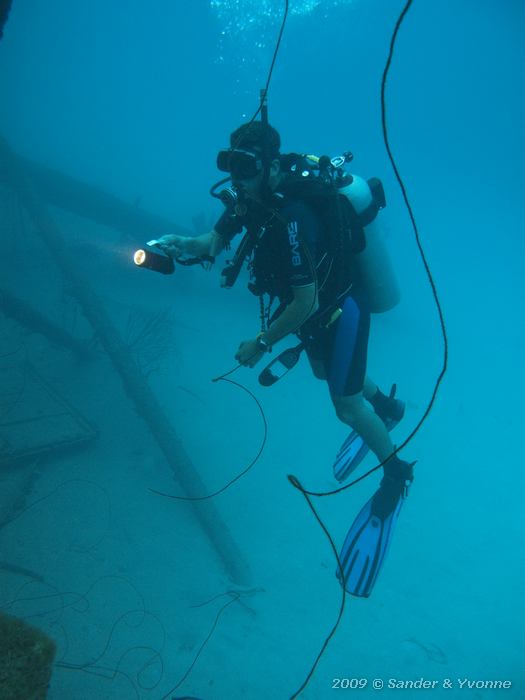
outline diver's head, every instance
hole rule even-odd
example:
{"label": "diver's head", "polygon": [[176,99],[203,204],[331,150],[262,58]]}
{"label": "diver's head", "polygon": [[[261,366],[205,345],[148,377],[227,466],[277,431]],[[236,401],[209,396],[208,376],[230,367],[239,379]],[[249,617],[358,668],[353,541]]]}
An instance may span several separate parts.
{"label": "diver's head", "polygon": [[247,195],[255,199],[263,198],[268,190],[273,191],[279,183],[281,178],[280,165],[280,137],[277,131],[268,124],[256,121],[238,127],[230,136],[230,149],[219,152],[217,160],[218,169],[230,173],[234,186],[241,190]]}

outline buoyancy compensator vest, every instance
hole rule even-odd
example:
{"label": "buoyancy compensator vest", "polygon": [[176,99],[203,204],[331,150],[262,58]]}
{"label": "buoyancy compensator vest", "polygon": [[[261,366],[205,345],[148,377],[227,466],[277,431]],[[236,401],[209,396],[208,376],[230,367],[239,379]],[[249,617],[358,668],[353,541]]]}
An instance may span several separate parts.
{"label": "buoyancy compensator vest", "polygon": [[376,313],[386,312],[396,306],[400,297],[399,287],[384,239],[384,235],[376,216],[387,204],[381,181],[377,178],[366,179],[343,170],[343,165],[353,157],[348,153],[331,159],[327,156],[289,154],[281,157],[281,169],[288,174],[282,189],[285,195],[304,199],[320,216],[327,239],[327,249],[332,256],[334,264],[332,279],[332,295],[341,293],[351,284],[356,282],[365,295],[371,312]]}

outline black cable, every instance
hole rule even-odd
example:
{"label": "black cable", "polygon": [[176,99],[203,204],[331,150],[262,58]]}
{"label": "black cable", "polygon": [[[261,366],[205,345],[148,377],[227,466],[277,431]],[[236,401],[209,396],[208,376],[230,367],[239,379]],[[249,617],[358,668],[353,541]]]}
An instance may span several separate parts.
{"label": "black cable", "polygon": [[[285,0],[285,8],[278,37],[274,51],[264,90],[264,95],[267,95],[277,57],[279,51],[282,38],[287,19],[289,7],[289,0]],[[257,109],[247,124],[248,125],[255,121],[255,120],[260,113],[264,104],[264,100],[261,100]],[[236,143],[233,144],[232,149],[236,149],[242,139],[242,135],[240,135]]]}
{"label": "black cable", "polygon": [[[263,409],[261,404],[255,395],[246,387],[239,383],[226,378],[244,365],[238,364],[230,370],[212,380],[214,382],[225,381],[245,391],[256,403],[262,419],[264,433],[260,448],[253,460],[249,463],[247,467],[238,474],[219,489],[207,495],[193,497],[172,495],[153,489],[148,489],[153,493],[170,498],[174,500],[191,501],[200,501],[209,499],[221,494],[248,472],[256,463],[264,450],[267,439],[268,429],[268,423]],[[304,319],[299,326],[310,317],[311,312],[315,305],[317,297],[318,284],[313,259],[306,245],[305,244],[304,249],[314,278],[315,290],[314,299],[311,306]],[[251,357],[255,357],[259,351],[258,351]]]}
{"label": "black cable", "polygon": [[[284,12],[280,30],[276,44],[276,46],[272,60],[268,75],[266,84],[264,90],[267,94],[271,80],[277,56],[280,46],[286,22],[289,8],[289,0],[285,0],[285,10]],[[259,111],[262,107],[262,102],[259,109]]]}
{"label": "black cable", "polygon": [[[204,649],[213,635],[221,616],[226,609],[242,596],[239,594],[235,593],[231,597],[231,599],[222,606],[217,613],[213,623],[207,636],[199,648],[193,660],[179,681],[172,687],[170,691],[163,696],[160,700],[166,700],[182,685],[193,669]],[[172,700],[176,700],[176,698],[172,698]]]}
{"label": "black cable", "polygon": [[[153,489],[148,489],[153,493],[170,498],[174,500],[189,501],[201,501],[210,499],[222,493],[243,476],[253,467],[260,457],[265,447],[267,439],[268,427],[265,415],[262,406],[256,397],[251,391],[241,384],[230,379],[226,379],[226,374],[212,381],[225,381],[245,391],[256,403],[260,412],[263,424],[263,438],[259,449],[256,455],[244,470],[239,473],[227,483],[219,489],[207,495],[194,497],[173,495]],[[235,370],[231,370],[229,374]]]}
{"label": "black cable", "polygon": [[[290,698],[290,700],[297,698],[307,685],[314,673],[317,666],[329,643],[336,631],[343,616],[347,595],[345,587],[342,585],[342,594],[339,612],[335,623],[325,640],[309,672],[301,685]],[[342,565],[333,539],[314,507],[309,497],[296,477],[292,475],[288,475],[288,479],[293,486],[303,493],[303,495],[314,516],[325,534],[330,544],[337,562],[338,569],[344,581],[344,574]]]}
{"label": "black cable", "polygon": [[[255,457],[246,468],[222,487],[214,492],[205,496],[195,497],[186,497],[173,495],[153,489],[148,489],[153,493],[176,500],[191,501],[198,501],[210,499],[222,493],[243,476],[255,465],[263,451],[266,443],[268,430],[267,421],[261,404],[252,392],[242,385],[234,381],[227,379],[227,377],[235,372],[244,365],[238,364],[232,369],[220,376],[212,380],[213,382],[226,381],[242,389],[250,395],[256,403],[260,412],[263,424],[264,433],[262,442],[259,451]],[[289,0],[285,0],[285,8],[281,25],[264,90],[265,96],[268,91],[287,19],[289,7]],[[248,123],[251,124],[256,118],[260,112],[264,102],[261,100],[258,108]],[[315,297],[307,317],[309,317],[311,310],[314,306],[317,295],[317,285]],[[241,135],[237,142],[231,148],[236,148],[242,137]],[[315,269],[314,267],[314,280],[315,278]],[[311,258],[310,259],[310,265],[312,265]],[[258,352],[253,355],[254,358]]]}
{"label": "black cable", "polygon": [[386,115],[386,97],[385,99],[387,77],[393,54],[395,41],[402,22],[412,3],[412,0],[408,0],[396,24],[391,41],[389,54],[383,75],[381,87],[381,113],[383,137],[388,156],[401,191],[413,228],[416,242],[432,292],[439,318],[443,342],[443,354],[442,367],[436,381],[430,401],[422,417],[414,430],[403,444],[404,446],[415,435],[429,414],[435,401],[439,387],[446,373],[448,365],[448,337],[442,307],[437,290],[421,241],[418,229],[411,205],[408,198],[407,192],[391,151],[388,133]]}
{"label": "black cable", "polygon": [[389,141],[386,110],[386,92],[387,80],[393,56],[398,32],[405,17],[412,4],[412,0],[408,0],[399,16],[391,37],[389,52],[382,77],[381,86],[381,118],[383,137],[385,147],[397,181],[400,187],[405,204],[407,208],[414,232],[416,242],[431,289],[438,314],[443,342],[443,354],[442,367],[435,382],[431,397],[425,410],[416,425],[405,440],[384,460],[356,479],[346,485],[330,491],[313,491],[307,489],[302,493],[319,497],[333,495],[345,491],[366,478],[379,469],[394,455],[400,452],[413,438],[418,432],[426,420],[432,409],[436,399],[439,388],[446,373],[448,365],[448,337],[444,317],[435,282],[422,246],[419,232],[413,211],[409,201],[405,186],[394,159]]}

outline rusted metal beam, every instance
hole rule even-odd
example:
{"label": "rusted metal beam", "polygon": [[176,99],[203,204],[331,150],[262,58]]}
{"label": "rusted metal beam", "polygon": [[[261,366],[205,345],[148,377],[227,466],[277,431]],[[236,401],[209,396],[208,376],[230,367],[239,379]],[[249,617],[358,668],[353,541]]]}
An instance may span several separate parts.
{"label": "rusted metal beam", "polygon": [[111,227],[141,241],[171,233],[183,235],[191,235],[190,231],[168,220],[150,213],[107,192],[101,188],[78,180],[56,170],[20,157],[20,164],[37,194],[49,204],[94,221],[99,224]]}
{"label": "rusted metal beam", "polygon": [[[134,403],[137,411],[148,425],[183,491],[188,497],[202,496],[207,489],[191,462],[178,435],[164,413],[135,360],[112,323],[104,305],[78,270],[64,243],[62,234],[41,199],[32,187],[21,162],[13,153],[5,141],[0,138],[0,170],[12,188],[16,190],[38,233],[49,249],[69,286],[72,295],[76,297],[86,317],[97,334],[102,345],[111,359],[122,380],[125,390]],[[213,545],[229,577],[240,585],[250,585],[249,569],[213,502],[209,500],[202,502],[190,502],[198,519],[208,538]]]}
{"label": "rusted metal beam", "polygon": [[82,341],[69,333],[60,326],[35,309],[27,302],[19,298],[4,288],[0,288],[0,311],[27,328],[48,338],[51,342],[70,350],[81,359],[88,359],[94,356],[86,341]]}

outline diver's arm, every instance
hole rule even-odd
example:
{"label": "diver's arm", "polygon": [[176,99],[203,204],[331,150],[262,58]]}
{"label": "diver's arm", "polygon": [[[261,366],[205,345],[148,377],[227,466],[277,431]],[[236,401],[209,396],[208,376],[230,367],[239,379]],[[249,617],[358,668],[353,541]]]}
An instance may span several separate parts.
{"label": "diver's arm", "polygon": [[313,283],[307,286],[297,287],[292,287],[293,293],[293,299],[274,322],[268,330],[260,334],[257,338],[241,342],[235,358],[241,365],[252,367],[264,356],[265,350],[260,348],[260,343],[261,338],[267,346],[271,348],[278,341],[297,330],[318,308],[317,293],[317,285]]}
{"label": "diver's arm", "polygon": [[186,255],[197,257],[207,255],[214,257],[220,253],[225,246],[223,238],[213,229],[211,231],[196,237],[188,237],[170,234],[164,236],[157,241],[157,245],[170,256],[175,257]]}
{"label": "diver's arm", "polygon": [[317,288],[317,284],[313,283],[308,285],[299,287],[292,287],[293,295],[293,300],[288,304],[284,310],[272,324],[270,328],[261,335],[262,339],[271,347],[277,342],[289,334],[295,331],[318,309]]}
{"label": "diver's arm", "polygon": [[209,255],[215,257],[219,254],[226,248],[227,244],[223,236],[218,233],[214,228],[210,233],[211,238],[209,251],[210,249]]}

